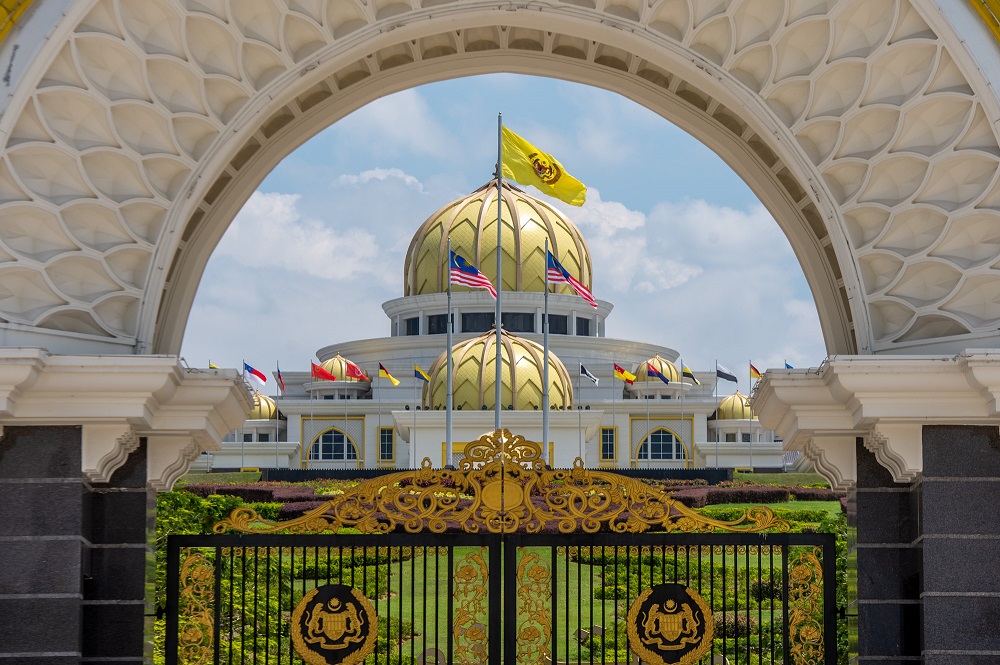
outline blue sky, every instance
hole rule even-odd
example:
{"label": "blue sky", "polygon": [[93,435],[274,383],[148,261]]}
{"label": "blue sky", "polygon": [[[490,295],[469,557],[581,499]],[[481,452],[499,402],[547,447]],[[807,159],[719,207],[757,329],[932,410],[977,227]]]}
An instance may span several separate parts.
{"label": "blue sky", "polygon": [[816,365],[826,356],[814,303],[796,259],[780,229],[742,180],[716,154],[663,118],[613,92],[551,79],[505,74],[443,81],[381,98],[334,124],[289,155],[265,180],[244,207],[211,258],[193,307],[181,353],[190,365],[238,366],[242,358],[269,373],[278,361],[283,369],[304,369],[317,348],[339,342],[385,336],[390,328],[380,303],[402,295],[404,253],[415,230],[439,207],[489,181],[496,161],[497,112],[503,112],[504,124],[560,159],[564,167],[588,186],[588,203],[578,209],[556,202],[580,227],[594,258],[594,295],[616,304],[607,324],[608,336],[666,345],[679,351],[691,368],[712,370],[716,359],[744,378],[749,358],[758,368]]}

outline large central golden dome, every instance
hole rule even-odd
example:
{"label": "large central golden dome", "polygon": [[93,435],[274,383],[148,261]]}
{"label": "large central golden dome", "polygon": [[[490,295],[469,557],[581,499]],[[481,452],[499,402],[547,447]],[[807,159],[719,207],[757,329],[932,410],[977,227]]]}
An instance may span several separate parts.
{"label": "large central golden dome", "polygon": [[[404,296],[445,292],[448,285],[448,239],[450,235],[452,249],[480,270],[496,285],[497,213],[497,188],[495,179],[469,195],[445,206],[426,220],[411,240],[405,261]],[[546,264],[543,244],[547,234],[551,252],[568,272],[590,289],[592,281],[592,264],[586,244],[575,224],[555,208],[504,181],[501,209],[503,232],[503,290],[543,292]],[[553,292],[573,294],[571,286],[562,283]],[[465,291],[468,287],[455,285],[452,289]]]}
{"label": "large central golden dome", "polygon": [[[496,362],[496,335],[495,330],[453,346],[453,404],[455,408],[480,410],[484,407],[492,410],[495,404]],[[511,406],[518,410],[530,410],[542,407],[543,348],[536,343],[501,330],[502,389],[501,396],[503,409]],[[566,409],[572,406],[573,392],[571,379],[563,363],[550,350],[549,355],[549,408]],[[424,408],[445,408],[447,395],[447,353],[442,353],[431,367],[429,374],[431,380],[424,393]]]}

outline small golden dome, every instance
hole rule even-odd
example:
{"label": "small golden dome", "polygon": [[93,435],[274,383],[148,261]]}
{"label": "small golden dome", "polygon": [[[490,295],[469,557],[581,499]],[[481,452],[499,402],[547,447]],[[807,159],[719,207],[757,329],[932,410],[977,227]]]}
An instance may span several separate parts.
{"label": "small golden dome", "polygon": [[743,420],[756,419],[750,406],[748,398],[738,391],[733,394],[721,400],[719,404],[716,416],[717,420]]}
{"label": "small golden dome", "polygon": [[277,419],[280,415],[275,400],[267,396],[255,391],[252,396],[253,400],[253,407],[247,419],[250,420],[266,420]]}
{"label": "small golden dome", "polygon": [[[453,408],[480,410],[485,406],[489,410],[495,409],[495,355],[496,333],[492,331],[453,346]],[[502,378],[501,399],[504,410],[511,404],[517,410],[540,409],[542,404],[543,369],[543,348],[535,342],[501,331],[501,345]],[[555,354],[549,352],[549,408],[564,409],[571,407],[573,398],[572,381],[565,367]],[[424,408],[445,407],[447,395],[447,353],[442,353],[431,366],[429,373],[431,380],[424,392]]]}
{"label": "small golden dome", "polygon": [[[323,362],[320,366],[333,375],[338,382],[344,381],[349,382],[370,382],[370,377],[367,381],[354,377],[348,375],[347,367],[349,362],[357,367],[356,364],[343,357],[339,354]],[[368,374],[362,369],[362,373]]]}
{"label": "small golden dome", "polygon": [[676,366],[670,361],[657,355],[645,362],[641,363],[635,372],[636,376],[636,382],[645,381],[660,381],[659,377],[648,375],[647,363],[651,365],[665,377],[669,382],[679,382],[681,377],[680,373]]}
{"label": "small golden dome", "polygon": [[[429,217],[412,238],[406,257],[404,273],[404,296],[446,292],[448,285],[448,238],[451,237],[451,249],[477,267],[496,287],[497,187],[494,179],[471,194],[448,204]],[[503,225],[503,291],[544,291],[546,264],[544,241],[548,235],[550,250],[568,272],[588,288],[592,289],[592,266],[589,251],[579,230],[571,220],[547,203],[533,197],[505,181],[500,215]],[[571,286],[554,284],[552,293],[575,294]],[[452,290],[464,290],[470,287],[455,285]]]}

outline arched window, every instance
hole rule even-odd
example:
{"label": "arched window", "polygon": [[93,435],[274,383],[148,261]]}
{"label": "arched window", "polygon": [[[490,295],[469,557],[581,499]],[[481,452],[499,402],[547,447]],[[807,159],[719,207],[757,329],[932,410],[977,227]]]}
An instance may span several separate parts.
{"label": "arched window", "polygon": [[323,433],[316,438],[310,449],[309,460],[324,461],[333,461],[358,460],[357,450],[353,442],[346,437],[343,432],[336,430],[330,430]]}
{"label": "arched window", "polygon": [[685,450],[683,445],[672,432],[665,429],[657,429],[649,434],[647,439],[640,444],[637,454],[637,459],[650,461],[667,460],[685,460]]}

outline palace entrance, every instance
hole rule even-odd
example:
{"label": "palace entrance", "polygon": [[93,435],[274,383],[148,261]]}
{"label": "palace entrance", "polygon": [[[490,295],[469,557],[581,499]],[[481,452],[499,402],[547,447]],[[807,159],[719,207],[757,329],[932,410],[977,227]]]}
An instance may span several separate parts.
{"label": "palace entrance", "polygon": [[420,469],[371,480],[295,520],[278,523],[261,520],[250,509],[238,509],[209,536],[172,536],[169,541],[167,663],[581,663],[836,663],[835,540],[831,534],[793,534],[765,508],[753,509],[734,522],[711,521],[673,501],[662,491],[616,474],[575,468],[570,471],[544,471],[538,445],[502,430],[477,440],[457,470]]}

